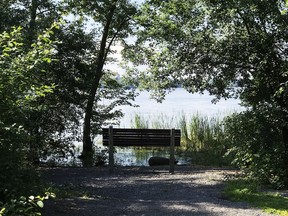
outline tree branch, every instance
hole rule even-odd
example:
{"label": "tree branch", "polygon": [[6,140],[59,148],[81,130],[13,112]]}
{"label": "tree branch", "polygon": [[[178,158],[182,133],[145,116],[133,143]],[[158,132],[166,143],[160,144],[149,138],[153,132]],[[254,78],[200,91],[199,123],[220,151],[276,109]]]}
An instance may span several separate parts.
{"label": "tree branch", "polygon": [[110,48],[115,39],[119,33],[122,29],[123,25],[131,19],[132,18],[128,18],[128,19],[123,21],[120,25],[116,32],[115,32],[108,45],[106,49],[105,55],[103,60],[105,63],[108,54],[110,50]]}

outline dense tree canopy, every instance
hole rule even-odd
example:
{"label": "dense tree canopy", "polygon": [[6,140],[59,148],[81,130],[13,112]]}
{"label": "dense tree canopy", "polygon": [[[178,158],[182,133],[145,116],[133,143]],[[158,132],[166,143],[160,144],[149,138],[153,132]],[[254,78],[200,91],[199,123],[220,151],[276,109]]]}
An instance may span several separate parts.
{"label": "dense tree canopy", "polygon": [[[92,140],[102,126],[116,121],[124,114],[115,108],[120,105],[131,105],[130,100],[134,98],[134,91],[126,90],[125,86],[118,81],[116,71],[104,70],[103,65],[110,61],[115,61],[109,56],[111,44],[118,42],[129,34],[130,16],[136,9],[125,1],[97,1],[94,6],[84,1],[63,1],[21,0],[19,1],[1,1],[0,6],[0,100],[0,203],[5,202],[16,196],[31,195],[38,175],[32,175],[33,166],[46,159],[57,160],[74,156],[75,150],[74,142],[82,140],[83,117],[85,112],[89,113],[89,126],[88,137],[90,141],[88,150],[92,152]],[[85,22],[87,17],[93,17],[94,24],[88,32]],[[104,99],[110,100],[110,104],[97,103]],[[109,15],[110,8],[116,11]],[[110,15],[109,25],[105,24]],[[25,184],[26,188],[20,188]]]}
{"label": "dense tree canopy", "polygon": [[[167,90],[180,85],[190,92],[201,92],[206,91],[215,96],[215,102],[220,98],[239,97],[248,110],[256,116],[260,114],[258,125],[265,119],[266,131],[276,131],[282,138],[276,142],[281,146],[281,165],[288,178],[288,109],[287,98],[288,92],[287,55],[288,49],[287,42],[287,28],[288,16],[284,1],[277,0],[273,1],[268,0],[244,1],[235,0],[231,1],[204,0],[174,1],[159,1],[151,0],[146,3],[137,17],[138,25],[138,38],[135,44],[127,44],[127,48],[133,48],[134,51],[127,49],[126,56],[138,66],[144,65],[146,69],[140,68],[130,70],[127,77],[133,81],[141,88],[154,90],[154,96],[162,100]],[[277,146],[268,141],[264,145]]]}
{"label": "dense tree canopy", "polygon": [[[137,67],[127,69],[126,78],[134,85],[140,88],[154,91],[155,98],[162,101],[166,92],[176,87],[181,86],[191,93],[207,91],[215,97],[215,101],[221,98],[239,97],[247,108],[247,112],[231,118],[227,128],[233,134],[230,148],[244,159],[241,165],[250,164],[262,157],[261,163],[254,163],[255,170],[262,169],[271,176],[280,176],[279,173],[286,173],[282,176],[288,186],[288,113],[287,97],[288,93],[287,54],[287,29],[288,15],[285,1],[277,0],[233,0],[229,1],[211,0],[173,0],[167,1],[149,0],[139,9],[128,0],[95,1],[75,0],[68,1],[38,0],[5,0],[0,2],[0,67],[1,71],[0,82],[0,147],[5,158],[15,158],[13,152],[22,152],[24,156],[20,158],[28,162],[37,162],[52,155],[65,158],[74,154],[73,141],[83,141],[83,153],[91,154],[93,147],[93,137],[103,125],[116,121],[123,113],[115,108],[120,105],[132,105],[130,101],[135,97],[135,92],[117,80],[117,71],[105,70],[105,64],[116,61],[110,55],[112,45],[119,44],[124,47],[124,56]],[[275,166],[267,166],[274,153],[278,159]],[[100,103],[104,98],[112,102],[107,105]],[[262,141],[255,142],[255,137]],[[0,193],[6,188],[0,188]]]}
{"label": "dense tree canopy", "polygon": [[[53,60],[45,68],[46,74],[33,74],[35,79],[44,83],[54,83],[54,92],[44,98],[40,98],[34,101],[34,106],[39,108],[26,112],[27,121],[23,123],[31,138],[30,146],[31,159],[36,161],[51,154],[58,157],[66,157],[73,154],[73,142],[82,140],[82,124],[81,120],[86,111],[85,126],[84,140],[88,140],[88,149],[92,152],[92,139],[103,123],[116,120],[123,114],[114,107],[123,104],[130,104],[129,100],[134,98],[134,92],[124,91],[125,87],[116,81],[115,71],[103,70],[103,66],[109,61],[115,61],[109,57],[110,49],[114,42],[119,42],[129,34],[130,16],[136,9],[126,1],[98,1],[93,5],[85,1],[56,1],[24,0],[22,1],[5,1],[0,3],[1,16],[6,17],[0,20],[1,31],[10,30],[12,26],[22,26],[23,46],[29,53],[30,47],[37,39],[38,33],[50,26],[53,22],[63,18],[59,27],[50,38],[61,42],[54,45]],[[96,103],[105,97],[111,100],[111,104],[104,106]],[[111,15],[110,24],[106,26],[108,12],[111,7],[116,9]],[[88,32],[86,23],[87,19],[92,19],[94,24],[90,26]],[[101,91],[98,89],[101,84]]]}
{"label": "dense tree canopy", "polygon": [[[286,14],[282,13],[281,2],[273,1],[232,1],[228,2],[208,1],[194,1],[171,1],[167,2],[157,1],[148,1],[137,18],[140,26],[139,37],[135,47],[138,51],[135,57],[133,51],[127,53],[136,64],[149,66],[146,72],[146,79],[141,83],[145,88],[145,84],[157,90],[174,86],[180,84],[191,92],[207,90],[212,94],[224,97],[244,95],[257,98],[258,101],[262,100],[267,90],[263,91],[264,86],[254,86],[261,93],[253,92],[252,83],[266,72],[274,80],[279,82],[274,92],[280,89],[280,85],[285,84],[285,61],[282,57],[286,55],[285,38],[285,29],[287,18]],[[269,63],[273,69],[272,74],[267,68]],[[241,87],[231,91],[234,85]],[[272,61],[277,56],[279,63]],[[266,79],[260,82],[267,83]],[[276,63],[284,65],[279,67]]]}
{"label": "dense tree canopy", "polygon": [[[111,52],[111,45],[116,42],[120,43],[124,39],[131,33],[131,17],[135,14],[136,10],[135,6],[130,3],[126,0],[113,0],[111,1],[98,1],[94,2],[80,1],[69,1],[68,6],[76,11],[76,15],[85,15],[91,18],[100,30],[96,31],[95,38],[98,45],[97,49],[91,52],[95,55],[94,64],[94,73],[91,78],[89,94],[85,110],[84,126],[83,131],[83,152],[84,154],[92,152],[92,142],[91,135],[92,125],[91,123],[93,119],[93,107],[95,107],[97,100],[94,99],[99,88],[101,79],[105,73],[103,69],[105,62],[106,64],[108,54]],[[122,96],[122,103],[126,103],[127,99],[133,98],[133,93],[126,96],[126,100]],[[125,94],[125,91],[121,91],[122,94]],[[121,100],[118,100],[118,105],[119,103]]]}
{"label": "dense tree canopy", "polygon": [[[40,100],[46,96],[53,93],[54,86],[53,83],[45,82],[36,78],[35,75],[46,74],[45,68],[51,60],[54,51],[53,46],[55,43],[50,38],[53,31],[58,25],[55,24],[43,33],[37,36],[37,40],[31,45],[31,49],[27,52],[23,42],[22,27],[15,28],[9,32],[4,32],[0,34],[0,66],[1,70],[0,83],[0,105],[1,109],[0,116],[0,170],[1,174],[0,181],[0,202],[6,201],[17,194],[25,195],[29,195],[32,188],[28,187],[34,184],[37,179],[29,168],[30,163],[26,158],[30,156],[31,144],[33,137],[29,133],[29,128],[26,127],[28,121],[30,123],[29,113],[36,112],[40,109],[45,109],[45,106],[39,107],[36,101]],[[23,187],[23,182],[27,183],[27,187]]]}

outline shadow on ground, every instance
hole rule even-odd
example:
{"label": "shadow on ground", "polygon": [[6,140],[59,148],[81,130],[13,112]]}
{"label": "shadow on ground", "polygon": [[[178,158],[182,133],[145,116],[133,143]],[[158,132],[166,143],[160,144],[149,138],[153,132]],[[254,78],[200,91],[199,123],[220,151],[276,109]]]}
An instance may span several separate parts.
{"label": "shadow on ground", "polygon": [[72,216],[119,215],[144,215],[150,216],[189,215],[249,215],[267,215],[258,210],[250,208],[247,204],[231,202],[222,195],[222,190],[224,185],[223,180],[225,175],[233,173],[235,171],[218,169],[201,169],[186,166],[188,167],[177,167],[174,175],[168,173],[169,167],[116,167],[113,174],[110,173],[108,167],[94,168],[64,168],[48,169],[42,170],[44,179],[55,187],[60,189],[59,193],[62,197],[49,201],[44,206],[43,216],[54,216],[67,215]]}

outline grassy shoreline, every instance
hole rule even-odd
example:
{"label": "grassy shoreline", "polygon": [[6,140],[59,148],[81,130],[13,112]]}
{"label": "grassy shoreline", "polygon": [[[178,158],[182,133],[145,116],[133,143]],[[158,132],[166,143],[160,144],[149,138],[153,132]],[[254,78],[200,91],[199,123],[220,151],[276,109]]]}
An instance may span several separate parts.
{"label": "grassy shoreline", "polygon": [[219,113],[219,116],[214,116],[210,117],[202,115],[198,113],[192,115],[188,117],[181,113],[176,116],[168,116],[164,114],[160,114],[152,118],[147,119],[139,114],[135,114],[135,116],[131,123],[131,127],[136,128],[177,128],[181,129],[181,146],[176,149],[176,154],[186,158],[194,164],[203,165],[224,166],[228,166],[231,162],[231,158],[227,157],[224,157],[227,149],[228,144],[225,138],[225,129],[222,123],[222,119]]}

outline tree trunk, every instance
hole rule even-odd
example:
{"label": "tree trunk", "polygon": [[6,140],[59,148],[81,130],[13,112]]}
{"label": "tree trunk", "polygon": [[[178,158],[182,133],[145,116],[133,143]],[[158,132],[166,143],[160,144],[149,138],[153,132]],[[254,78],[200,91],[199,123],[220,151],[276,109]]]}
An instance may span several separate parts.
{"label": "tree trunk", "polygon": [[103,31],[100,48],[97,59],[97,64],[95,74],[95,76],[93,80],[93,84],[89,95],[86,107],[84,120],[83,137],[83,150],[82,154],[84,157],[92,152],[91,128],[91,121],[93,108],[96,92],[99,86],[100,80],[103,74],[103,68],[105,61],[105,56],[106,44],[108,36],[110,25],[112,21],[113,15],[116,8],[116,2],[118,1],[114,1],[107,15],[107,19]]}
{"label": "tree trunk", "polygon": [[36,20],[38,5],[38,0],[32,0],[30,10],[30,17],[28,33],[28,40],[30,45],[32,44],[35,38],[36,34],[35,30],[36,24]]}

